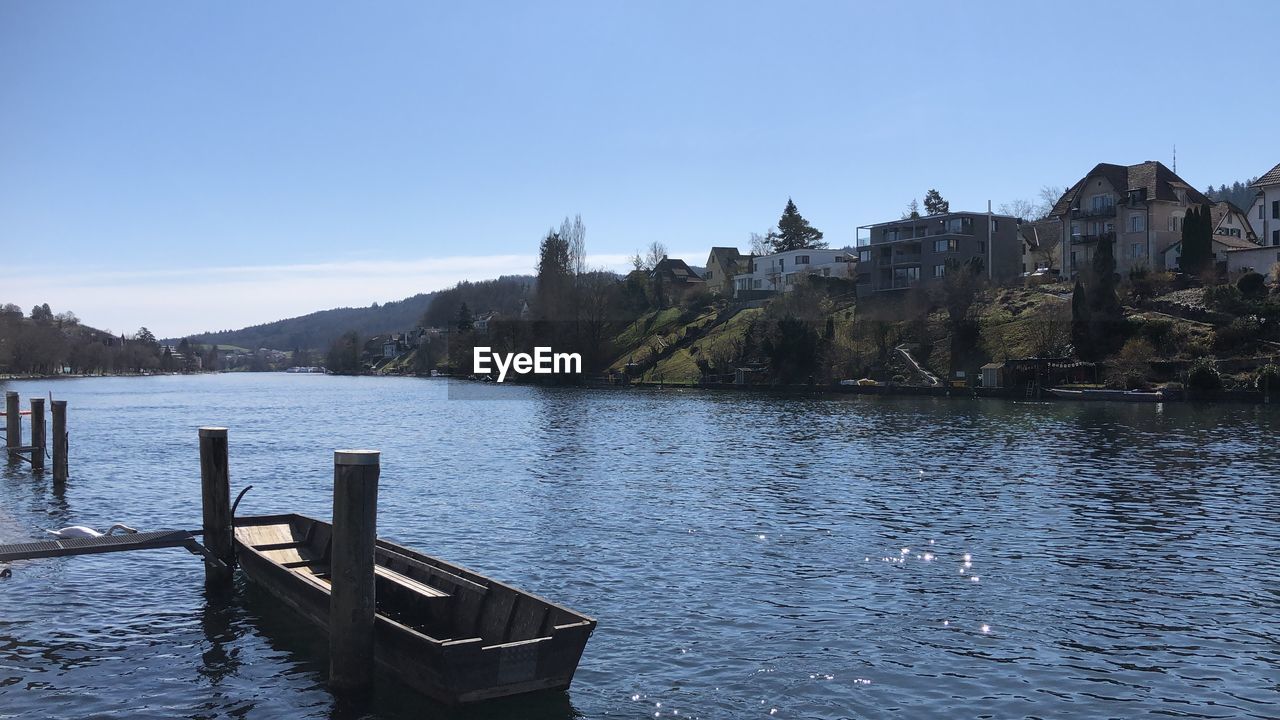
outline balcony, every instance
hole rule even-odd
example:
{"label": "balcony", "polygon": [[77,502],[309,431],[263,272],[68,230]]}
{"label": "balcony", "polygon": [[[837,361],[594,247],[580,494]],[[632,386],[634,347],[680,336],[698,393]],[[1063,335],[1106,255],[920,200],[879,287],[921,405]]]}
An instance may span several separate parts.
{"label": "balcony", "polygon": [[1112,204],[1098,207],[1078,208],[1073,208],[1073,217],[1089,219],[1096,218],[1112,218],[1116,216],[1116,206]]}
{"label": "balcony", "polygon": [[1072,244],[1088,244],[1095,243],[1102,239],[1108,239],[1115,242],[1115,232],[1094,234],[1076,234],[1071,236]]}

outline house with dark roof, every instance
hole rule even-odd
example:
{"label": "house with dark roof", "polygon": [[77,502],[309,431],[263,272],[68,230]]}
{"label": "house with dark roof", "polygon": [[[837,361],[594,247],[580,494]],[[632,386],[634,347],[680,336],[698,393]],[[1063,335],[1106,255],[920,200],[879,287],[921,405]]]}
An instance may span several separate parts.
{"label": "house with dark roof", "polygon": [[705,287],[706,282],[681,259],[671,259],[664,255],[650,272],[650,279],[662,286],[669,291],[680,293],[688,292],[696,288]]}
{"label": "house with dark roof", "polygon": [[745,258],[741,254],[736,247],[712,247],[706,265],[704,276],[708,289],[718,294],[727,295],[733,291],[733,276],[743,271]]}
{"label": "house with dark roof", "polygon": [[1044,220],[1022,222],[1017,228],[1023,243],[1022,250],[1022,272],[1027,273],[1042,269],[1054,269],[1061,270],[1061,237],[1062,222],[1057,219],[1042,219]]}
{"label": "house with dark roof", "polygon": [[1125,273],[1134,268],[1169,269],[1165,264],[1166,250],[1181,239],[1182,222],[1191,206],[1212,204],[1207,197],[1157,160],[1133,165],[1098,164],[1062,195],[1049,216],[1060,221],[1064,230],[1061,241],[1066,273],[1074,274],[1091,262],[1099,241],[1104,238],[1111,238],[1118,272]]}
{"label": "house with dark roof", "polygon": [[1278,164],[1249,185],[1258,191],[1254,201],[1247,213],[1250,223],[1260,245],[1280,246],[1280,164]]}

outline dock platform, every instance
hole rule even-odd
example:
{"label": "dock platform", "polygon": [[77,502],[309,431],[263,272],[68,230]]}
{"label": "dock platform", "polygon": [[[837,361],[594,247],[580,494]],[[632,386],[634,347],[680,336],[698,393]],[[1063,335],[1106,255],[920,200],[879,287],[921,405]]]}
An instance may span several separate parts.
{"label": "dock platform", "polygon": [[78,538],[0,545],[0,562],[33,559],[178,547],[183,547],[194,553],[205,556],[206,561],[211,560],[204,548],[192,532],[183,530],[160,530],[155,531],[89,538]]}

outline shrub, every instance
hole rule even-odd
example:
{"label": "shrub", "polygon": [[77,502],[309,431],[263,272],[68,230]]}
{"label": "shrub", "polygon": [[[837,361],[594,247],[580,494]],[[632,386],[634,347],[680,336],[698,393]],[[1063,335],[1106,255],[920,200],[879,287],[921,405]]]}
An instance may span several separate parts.
{"label": "shrub", "polygon": [[1259,369],[1255,378],[1255,387],[1259,390],[1273,394],[1280,394],[1280,366],[1272,363]]}
{"label": "shrub", "polygon": [[1150,362],[1155,353],[1152,343],[1141,337],[1128,340],[1112,362],[1105,382],[1109,388],[1129,390],[1146,388],[1148,376],[1150,372]]}
{"label": "shrub", "polygon": [[1203,293],[1203,300],[1205,305],[1212,309],[1233,314],[1240,314],[1246,310],[1243,297],[1239,289],[1232,285],[1214,285],[1205,287]]}
{"label": "shrub", "polygon": [[1215,351],[1229,353],[1249,349],[1259,337],[1262,329],[1260,323],[1254,318],[1237,318],[1227,325],[1215,329],[1213,339],[1213,347]]}
{"label": "shrub", "polygon": [[1206,358],[1200,358],[1193,363],[1187,375],[1186,386],[1191,389],[1213,391],[1222,389],[1222,379],[1213,360]]}
{"label": "shrub", "polygon": [[1175,333],[1175,322],[1162,318],[1152,318],[1144,321],[1137,328],[1139,336],[1147,340],[1151,346],[1162,353],[1171,352],[1174,348],[1176,338]]}
{"label": "shrub", "polygon": [[1239,278],[1236,283],[1236,288],[1244,299],[1259,300],[1265,297],[1267,293],[1267,289],[1264,276],[1256,272],[1250,272],[1246,273]]}

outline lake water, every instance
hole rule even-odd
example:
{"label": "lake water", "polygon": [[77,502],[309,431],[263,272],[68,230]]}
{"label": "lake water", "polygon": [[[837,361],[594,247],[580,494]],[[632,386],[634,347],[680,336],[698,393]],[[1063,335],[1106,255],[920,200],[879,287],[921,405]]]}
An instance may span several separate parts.
{"label": "lake water", "polygon": [[0,469],[0,543],[39,538],[40,528],[122,521],[142,529],[200,526],[197,426],[229,426],[233,492],[251,483],[241,514],[294,511],[329,517],[333,448],[368,447],[383,451],[379,534],[537,593],[599,619],[570,692],[448,713],[401,688],[382,684],[369,708],[337,706],[325,686],[324,644],[301,621],[240,581],[231,597],[207,597],[200,562],[181,550],[21,562],[0,586],[0,717],[742,718],[1014,717],[1280,717],[1280,410],[1254,406],[1126,405],[896,397],[797,397],[675,390],[582,391],[511,387],[480,390],[504,400],[459,400],[443,380],[243,374],[8,383],[5,389],[69,400],[71,479],[63,488],[21,466]]}

